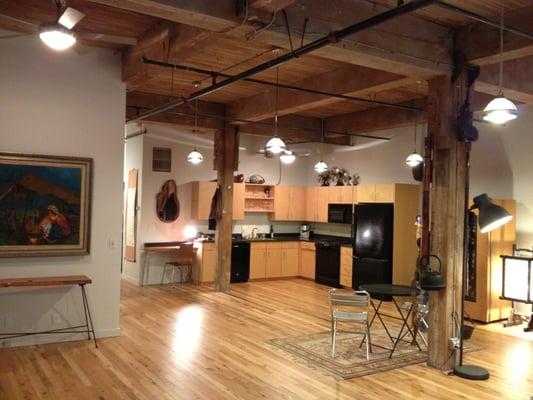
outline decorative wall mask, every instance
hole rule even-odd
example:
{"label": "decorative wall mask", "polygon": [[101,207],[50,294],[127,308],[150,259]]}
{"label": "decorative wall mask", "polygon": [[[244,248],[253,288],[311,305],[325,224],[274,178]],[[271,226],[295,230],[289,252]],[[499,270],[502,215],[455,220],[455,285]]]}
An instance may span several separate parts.
{"label": "decorative wall mask", "polygon": [[163,222],[172,222],[176,221],[179,216],[180,208],[179,201],[177,195],[177,186],[174,180],[167,180],[163,185],[160,192],[157,195],[156,200],[156,210],[158,218]]}

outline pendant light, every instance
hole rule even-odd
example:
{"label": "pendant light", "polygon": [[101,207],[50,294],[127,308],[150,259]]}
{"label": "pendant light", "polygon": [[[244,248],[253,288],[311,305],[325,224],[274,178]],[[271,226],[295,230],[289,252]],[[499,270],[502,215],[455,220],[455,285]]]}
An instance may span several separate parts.
{"label": "pendant light", "polygon": [[483,120],[491,122],[500,125],[517,118],[517,108],[513,102],[506,98],[503,94],[503,39],[504,17],[504,8],[502,4],[500,27],[500,50],[499,73],[499,92],[497,96],[485,106]]}
{"label": "pendant light", "polygon": [[419,154],[418,154],[416,150],[417,140],[417,122],[418,111],[415,110],[414,113],[415,113],[414,136],[414,148],[412,153],[407,156],[406,160],[406,164],[411,167],[415,167],[422,163],[423,161],[423,157]]}
{"label": "pendant light", "polygon": [[287,150],[287,147],[283,140],[277,136],[278,120],[278,95],[279,73],[279,66],[276,70],[276,81],[275,104],[274,129],[274,135],[267,143],[265,147],[266,151],[273,154],[279,154]]}
{"label": "pendant light", "polygon": [[[201,153],[197,151],[196,147],[194,147],[192,151],[188,154],[187,159],[188,163],[189,163],[193,165],[197,165],[203,162],[203,157]],[[197,124],[198,102],[198,100],[197,99],[195,102],[195,127],[193,131],[193,133],[198,133]]]}
{"label": "pendant light", "polygon": [[285,164],[291,164],[295,161],[296,157],[296,156],[293,151],[289,150],[285,150],[280,156],[280,161]]}
{"label": "pendant light", "polygon": [[323,149],[324,129],[324,121],[322,118],[321,123],[321,138],[320,157],[321,157],[319,162],[314,165],[314,169],[316,173],[320,174],[328,170],[328,168],[327,164],[323,161],[322,156],[323,158]]}

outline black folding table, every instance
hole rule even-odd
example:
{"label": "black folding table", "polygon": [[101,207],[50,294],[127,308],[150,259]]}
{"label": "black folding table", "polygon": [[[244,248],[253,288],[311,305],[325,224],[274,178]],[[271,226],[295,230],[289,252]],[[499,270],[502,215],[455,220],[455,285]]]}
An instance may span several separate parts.
{"label": "black folding table", "polygon": [[[390,350],[389,358],[392,358],[394,352],[398,346],[399,342],[403,340],[406,335],[410,334],[413,339],[411,343],[414,343],[420,351],[421,348],[416,339],[416,337],[408,322],[416,302],[411,302],[406,314],[402,310],[394,297],[413,297],[418,293],[418,289],[410,286],[387,284],[363,284],[358,289],[367,291],[371,297],[371,304],[374,310],[374,314],[370,322],[369,327],[371,327],[376,317],[379,319],[393,345],[392,349],[372,343],[371,345]],[[397,337],[392,336],[382,317],[390,318],[402,321],[402,325]],[[384,313],[380,310],[383,302],[390,302],[392,301],[396,308],[400,317]],[[376,307],[375,301],[379,302]],[[361,345],[365,342],[363,338]]]}

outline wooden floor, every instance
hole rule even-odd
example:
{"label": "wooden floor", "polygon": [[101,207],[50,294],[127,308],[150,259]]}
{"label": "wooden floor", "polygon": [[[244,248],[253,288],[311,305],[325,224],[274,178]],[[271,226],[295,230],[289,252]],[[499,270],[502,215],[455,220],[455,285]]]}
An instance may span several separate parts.
{"label": "wooden floor", "polygon": [[121,310],[121,337],[100,340],[100,347],[96,350],[91,342],[76,342],[0,350],[0,399],[268,399],[495,399],[529,399],[533,394],[533,342],[485,330],[476,330],[473,340],[485,349],[467,355],[466,360],[485,367],[491,371],[491,380],[479,382],[463,380],[429,368],[422,364],[345,381],[338,381],[271,351],[264,343],[268,339],[328,330],[327,288],[305,280],[282,280],[233,285],[227,294],[213,293],[210,287],[193,285],[140,288],[123,282]]}

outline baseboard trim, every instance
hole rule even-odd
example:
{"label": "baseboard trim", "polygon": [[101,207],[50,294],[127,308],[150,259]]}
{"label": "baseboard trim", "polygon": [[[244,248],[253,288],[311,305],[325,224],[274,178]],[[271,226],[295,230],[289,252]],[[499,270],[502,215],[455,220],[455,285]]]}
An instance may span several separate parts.
{"label": "baseboard trim", "polygon": [[[87,333],[75,333],[77,334],[38,335],[7,339],[0,339],[0,347],[6,348],[36,345],[77,341],[87,340]],[[113,329],[109,329],[95,330],[97,340],[98,339],[120,336],[120,328],[115,328]]]}

